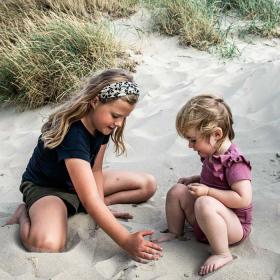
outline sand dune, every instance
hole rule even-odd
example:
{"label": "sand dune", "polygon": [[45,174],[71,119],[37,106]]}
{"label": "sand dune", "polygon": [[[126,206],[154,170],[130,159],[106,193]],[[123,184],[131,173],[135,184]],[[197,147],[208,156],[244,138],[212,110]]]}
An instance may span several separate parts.
{"label": "sand dune", "polygon": [[[251,162],[253,167],[254,211],[254,220],[253,231],[249,239],[241,245],[231,249],[236,258],[231,264],[206,277],[210,279],[238,279],[251,280],[280,279],[280,247],[279,243],[280,229],[280,115],[279,111],[280,103],[280,40],[259,40],[253,45],[241,44],[242,53],[240,58],[224,63],[210,54],[178,46],[177,39],[148,34],[139,36],[135,32],[135,28],[127,28],[139,24],[144,14],[139,13],[127,21],[118,21],[119,30],[127,35],[126,40],[142,51],[142,55],[137,58],[143,61],[138,67],[135,77],[143,92],[141,99],[127,123],[126,138],[128,145],[128,157],[116,158],[112,152],[112,144],[108,149],[105,162],[105,168],[144,170],[155,175],[158,181],[158,191],[151,200],[136,207],[132,205],[117,205],[113,208],[131,211],[135,215],[132,221],[121,223],[132,231],[150,228],[158,231],[165,228],[164,204],[166,193],[179,177],[198,173],[200,169],[200,162],[195,153],[187,149],[185,141],[177,136],[174,123],[177,111],[188,98],[202,92],[211,92],[222,95],[232,108],[235,120],[236,142]],[[86,215],[78,215],[70,219],[67,251],[60,254],[47,254],[27,253],[19,242],[18,225],[0,227],[0,246],[1,250],[0,279],[160,279],[198,279],[197,270],[209,253],[209,246],[195,242],[192,231],[187,230],[186,239],[163,244],[164,256],[160,261],[142,265],[133,261],[107,236],[100,229],[96,230],[94,222]],[[47,107],[37,110],[21,113],[11,109],[0,109],[0,222],[2,226],[7,218],[21,201],[21,195],[18,189],[21,177],[39,135],[43,119],[51,109]]]}

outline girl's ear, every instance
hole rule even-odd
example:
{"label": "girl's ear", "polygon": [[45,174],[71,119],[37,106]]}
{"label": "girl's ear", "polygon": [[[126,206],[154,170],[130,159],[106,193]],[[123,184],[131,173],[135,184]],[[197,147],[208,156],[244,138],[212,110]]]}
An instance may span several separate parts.
{"label": "girl's ear", "polygon": [[219,141],[223,136],[223,132],[221,128],[220,127],[216,127],[214,131],[214,134],[213,134],[216,141]]}
{"label": "girl's ear", "polygon": [[93,109],[95,109],[97,105],[99,102],[99,98],[97,95],[95,98],[90,101],[90,104]]}

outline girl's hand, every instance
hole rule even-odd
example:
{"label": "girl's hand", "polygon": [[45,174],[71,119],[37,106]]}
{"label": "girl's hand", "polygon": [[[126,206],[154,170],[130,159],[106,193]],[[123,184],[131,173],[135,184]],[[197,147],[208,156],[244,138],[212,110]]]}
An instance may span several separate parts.
{"label": "girl's hand", "polygon": [[133,219],[133,215],[132,215],[128,212],[123,212],[110,209],[111,213],[113,214],[115,218],[126,219]]}
{"label": "girl's hand", "polygon": [[136,261],[143,262],[143,260],[158,260],[161,256],[162,258],[162,248],[158,245],[150,241],[145,240],[144,237],[149,235],[151,236],[154,232],[149,230],[145,230],[130,234],[121,247],[128,252],[128,254],[132,256]]}
{"label": "girl's hand", "polygon": [[188,185],[192,183],[192,177],[182,177],[181,179],[180,177],[177,183],[184,184],[184,185]]}
{"label": "girl's hand", "polygon": [[197,183],[192,183],[187,186],[189,191],[193,196],[198,197],[203,196],[207,196],[209,191],[209,187],[203,184]]}

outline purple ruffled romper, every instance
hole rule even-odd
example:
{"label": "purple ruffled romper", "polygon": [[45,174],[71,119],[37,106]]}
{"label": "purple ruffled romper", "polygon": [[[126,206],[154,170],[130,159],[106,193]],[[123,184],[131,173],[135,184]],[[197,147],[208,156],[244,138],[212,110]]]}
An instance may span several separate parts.
{"label": "purple ruffled romper", "polygon": [[[217,156],[213,155],[210,160],[209,158],[202,159],[203,164],[201,173],[200,178],[200,183],[217,189],[226,190],[231,190],[231,185],[238,181],[243,180],[252,180],[251,171],[251,166],[249,161],[245,159],[243,155],[239,151],[236,145],[232,144],[231,145],[228,150],[222,155]],[[240,221],[243,228],[243,236],[242,240],[248,237],[251,230],[252,218],[252,202],[248,207],[244,208],[232,209],[238,217]],[[198,241],[204,242],[208,242],[207,238],[197,224],[194,227],[194,232],[196,237]]]}

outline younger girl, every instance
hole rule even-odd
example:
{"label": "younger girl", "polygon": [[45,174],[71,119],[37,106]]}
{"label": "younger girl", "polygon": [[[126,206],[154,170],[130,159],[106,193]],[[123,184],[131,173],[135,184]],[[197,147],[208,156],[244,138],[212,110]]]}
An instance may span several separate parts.
{"label": "younger girl", "polygon": [[41,252],[58,252],[64,250],[67,237],[67,217],[81,211],[89,213],[99,226],[121,247],[129,254],[139,261],[143,259],[152,260],[157,259],[162,255],[160,247],[155,243],[145,240],[144,236],[153,234],[151,230],[130,233],[121,225],[117,221],[114,216],[119,217],[132,218],[128,213],[112,213],[107,206],[113,204],[142,202],[150,198],[156,190],[156,184],[154,179],[150,174],[119,171],[102,171],[102,164],[104,155],[110,136],[115,145],[116,152],[119,154],[124,152],[123,134],[126,118],[134,108],[139,96],[139,91],[131,76],[122,70],[118,69],[111,69],[91,78],[85,88],[76,96],[50,116],[48,120],[42,127],[42,134],[39,138],[37,145],[22,177],[21,190],[25,204],[20,205],[7,224],[19,223],[21,241],[27,250]]}
{"label": "younger girl", "polygon": [[199,241],[210,243],[213,253],[200,268],[199,275],[205,275],[221,267],[233,259],[228,247],[230,245],[236,244],[249,236],[252,220],[252,205],[251,170],[250,164],[239,151],[236,145],[231,142],[234,137],[232,114],[228,105],[220,98],[210,95],[200,95],[193,98],[182,107],[177,116],[176,127],[179,135],[187,139],[189,147],[196,151],[201,158],[202,164],[202,170],[200,176],[195,176],[180,178],[177,184],[170,189],[167,195],[166,206],[166,213],[169,233],[161,237],[158,241],[170,240],[183,234],[185,220],[193,226],[195,235]]}

